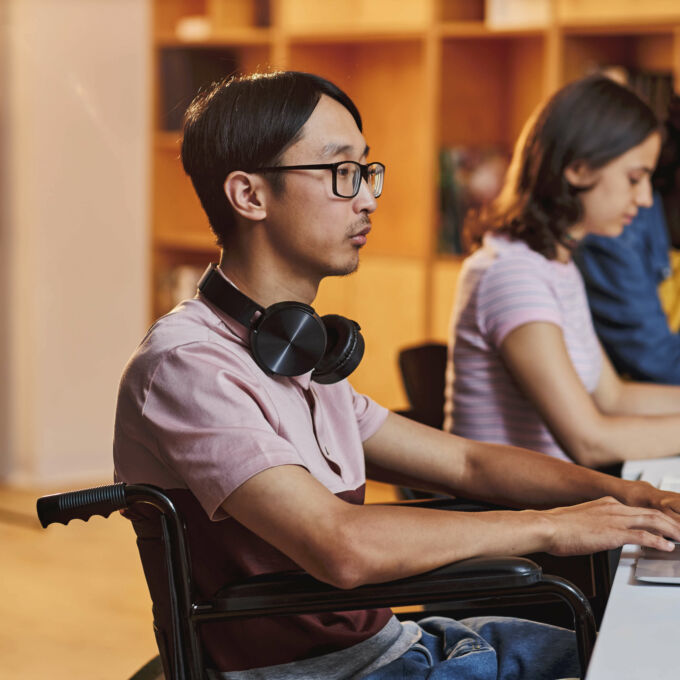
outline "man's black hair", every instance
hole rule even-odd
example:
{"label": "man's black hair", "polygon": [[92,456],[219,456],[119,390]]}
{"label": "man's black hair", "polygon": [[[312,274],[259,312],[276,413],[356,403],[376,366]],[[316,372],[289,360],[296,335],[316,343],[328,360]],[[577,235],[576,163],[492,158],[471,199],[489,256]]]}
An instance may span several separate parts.
{"label": "man's black hair", "polygon": [[[313,112],[321,96],[326,95],[341,103],[352,115],[360,131],[363,127],[360,115],[350,97],[328,80],[313,74],[291,71],[280,71],[228,78],[215,83],[197,95],[186,111],[181,155],[185,172],[189,175],[220,246],[224,246],[234,225],[234,213],[224,191],[224,183],[227,176],[236,169],[251,173],[260,167],[277,165],[283,152],[299,138],[302,128]],[[282,177],[271,174],[270,181],[274,184],[282,182]]]}

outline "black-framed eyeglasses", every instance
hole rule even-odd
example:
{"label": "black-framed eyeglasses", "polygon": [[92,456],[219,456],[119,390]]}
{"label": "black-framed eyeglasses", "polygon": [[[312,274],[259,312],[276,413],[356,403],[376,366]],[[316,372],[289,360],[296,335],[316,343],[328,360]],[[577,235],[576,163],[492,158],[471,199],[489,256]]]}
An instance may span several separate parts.
{"label": "black-framed eyeglasses", "polygon": [[385,168],[384,164],[377,162],[363,164],[353,161],[341,161],[336,163],[262,167],[257,169],[256,172],[273,172],[295,170],[330,169],[332,173],[332,189],[334,194],[343,198],[353,198],[358,194],[362,179],[366,181],[369,188],[375,198],[381,196],[383,185]]}

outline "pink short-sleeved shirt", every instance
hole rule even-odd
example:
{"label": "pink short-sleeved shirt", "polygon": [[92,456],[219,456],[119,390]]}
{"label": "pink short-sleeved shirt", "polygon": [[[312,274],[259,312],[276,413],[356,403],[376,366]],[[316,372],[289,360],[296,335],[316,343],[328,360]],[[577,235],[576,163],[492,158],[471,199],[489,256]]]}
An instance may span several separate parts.
{"label": "pink short-sleeved shirt", "polygon": [[[302,466],[333,493],[349,502],[362,503],[365,487],[363,441],[378,431],[388,412],[367,397],[357,394],[346,380],[329,386],[310,382],[310,374],[290,378],[266,375],[254,362],[248,348],[247,329],[198,296],[181,304],[152,327],[126,367],[119,390],[114,442],[115,478],[121,482],[154,484],[168,490],[187,523],[195,586],[201,597],[210,597],[222,586],[259,574],[298,569],[291,560],[229,517],[220,504],[246,480],[266,469],[289,464]],[[357,612],[203,624],[202,635],[210,665],[217,670],[240,670],[289,662],[346,648],[379,632],[391,617],[389,610]],[[128,511],[140,539],[139,547],[160,623],[167,625],[167,602],[157,520],[152,511]]]}
{"label": "pink short-sleeved shirt", "polygon": [[568,353],[578,375],[589,393],[595,391],[602,369],[602,354],[593,326],[582,279],[573,262],[563,263],[549,260],[520,241],[514,241],[502,236],[486,235],[482,248],[465,260],[460,276],[451,322],[452,346],[449,351],[445,428],[459,435],[477,440],[515,445],[543,452],[563,460],[571,460],[558,444],[535,407],[524,395],[502,361],[499,350],[503,341],[512,330],[528,322],[548,322],[558,325],[563,333]]}

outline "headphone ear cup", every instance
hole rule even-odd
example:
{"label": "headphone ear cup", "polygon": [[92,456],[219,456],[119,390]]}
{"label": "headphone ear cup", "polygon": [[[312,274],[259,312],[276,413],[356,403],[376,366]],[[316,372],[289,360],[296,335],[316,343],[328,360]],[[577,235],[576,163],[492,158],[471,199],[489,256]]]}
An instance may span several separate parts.
{"label": "headphone ear cup", "polygon": [[364,353],[365,345],[359,324],[342,316],[332,314],[323,316],[321,320],[326,328],[327,344],[325,353],[317,365],[311,376],[314,381],[323,384],[331,384],[340,381],[350,375],[360,363]]}
{"label": "headphone ear cup", "polygon": [[251,351],[256,362],[266,373],[287,376],[297,376],[308,372],[315,368],[324,355],[327,344],[327,337],[325,325],[312,308],[302,303],[290,302],[282,302],[269,306],[254,323],[251,329],[250,340]]}

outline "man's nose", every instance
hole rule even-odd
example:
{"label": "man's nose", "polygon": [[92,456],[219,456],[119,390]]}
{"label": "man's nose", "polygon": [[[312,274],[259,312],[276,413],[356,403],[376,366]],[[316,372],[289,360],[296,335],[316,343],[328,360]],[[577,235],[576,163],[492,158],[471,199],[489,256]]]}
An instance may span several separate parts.
{"label": "man's nose", "polygon": [[360,188],[355,200],[355,209],[359,212],[364,211],[371,213],[375,211],[377,207],[377,201],[367,181],[362,178]]}

